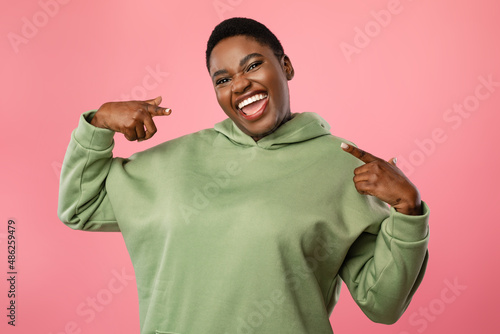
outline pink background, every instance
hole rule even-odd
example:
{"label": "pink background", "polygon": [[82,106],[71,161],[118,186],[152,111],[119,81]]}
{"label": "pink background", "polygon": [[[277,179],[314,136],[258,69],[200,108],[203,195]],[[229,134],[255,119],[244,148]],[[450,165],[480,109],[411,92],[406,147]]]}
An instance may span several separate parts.
{"label": "pink background", "polygon": [[[344,287],[341,299],[331,318],[335,333],[391,333],[395,334],[434,333],[498,333],[499,268],[498,179],[495,172],[498,165],[500,86],[484,87],[479,77],[500,83],[500,6],[497,1],[405,0],[335,1],[208,0],[204,1],[66,1],[3,1],[1,29],[1,144],[0,277],[0,333],[139,333],[139,320],[137,292],[131,263],[121,234],[76,232],[61,224],[56,215],[60,166],[72,131],[76,127],[80,113],[97,108],[106,101],[151,98],[162,94],[165,106],[173,108],[172,116],[155,119],[159,132],[148,142],[130,143],[117,134],[115,155],[124,156],[170,139],[208,127],[225,118],[216,101],[204,62],[205,43],[213,27],[223,19],[235,16],[252,17],[265,23],[281,40],[297,72],[290,84],[293,112],[316,111],[330,123],[334,134],[350,139],[369,152],[387,159],[398,155],[402,169],[410,176],[431,208],[431,255],[426,277],[405,315],[393,327],[371,323],[359,310]],[[17,254],[17,327],[7,326],[7,219],[16,220]],[[462,116],[450,109],[465,102],[467,109]],[[340,48],[349,44],[358,51],[348,56]],[[390,19],[379,11],[392,9]],[[120,282],[114,278],[120,272],[126,273]],[[96,300],[96,310],[89,306],[92,299]],[[150,70],[159,72],[155,78],[149,74]],[[366,30],[369,35],[361,36],[359,30]]]}

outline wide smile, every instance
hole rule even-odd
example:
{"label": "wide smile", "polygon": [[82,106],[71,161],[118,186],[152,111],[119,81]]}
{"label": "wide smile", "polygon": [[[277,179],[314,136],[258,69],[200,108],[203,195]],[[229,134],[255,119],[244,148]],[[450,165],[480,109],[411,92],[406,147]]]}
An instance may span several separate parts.
{"label": "wide smile", "polygon": [[240,98],[237,104],[236,108],[242,117],[247,120],[253,120],[259,118],[263,113],[267,106],[269,101],[268,94],[265,92],[260,92],[249,96],[242,99]]}

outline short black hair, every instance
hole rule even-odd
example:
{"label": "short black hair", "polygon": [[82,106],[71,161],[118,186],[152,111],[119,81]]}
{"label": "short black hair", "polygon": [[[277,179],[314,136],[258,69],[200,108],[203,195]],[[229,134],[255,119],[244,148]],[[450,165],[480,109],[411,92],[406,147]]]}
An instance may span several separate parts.
{"label": "short black hair", "polygon": [[208,70],[210,71],[209,62],[214,47],[223,39],[235,36],[246,36],[254,38],[258,42],[263,45],[269,46],[273,51],[276,57],[280,60],[284,54],[284,50],[279,40],[266,26],[259,22],[249,18],[235,17],[223,21],[216,26],[212,32],[207,44],[206,55],[206,65]]}

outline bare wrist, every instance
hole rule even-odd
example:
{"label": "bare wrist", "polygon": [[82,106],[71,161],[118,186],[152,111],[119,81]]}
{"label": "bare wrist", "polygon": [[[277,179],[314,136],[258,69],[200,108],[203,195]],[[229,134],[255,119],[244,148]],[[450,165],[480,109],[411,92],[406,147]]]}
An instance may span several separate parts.
{"label": "bare wrist", "polygon": [[103,128],[107,128],[103,122],[101,122],[101,118],[99,114],[99,109],[93,116],[91,120],[90,119],[90,124],[96,127]]}
{"label": "bare wrist", "polygon": [[419,205],[411,206],[407,206],[402,208],[394,207],[397,212],[407,215],[414,215],[414,216],[423,214],[421,202]]}
{"label": "bare wrist", "polygon": [[410,199],[406,201],[402,201],[396,205],[394,205],[394,209],[398,212],[407,215],[422,215],[423,213],[422,204],[419,192],[418,193],[418,189],[415,194]]}

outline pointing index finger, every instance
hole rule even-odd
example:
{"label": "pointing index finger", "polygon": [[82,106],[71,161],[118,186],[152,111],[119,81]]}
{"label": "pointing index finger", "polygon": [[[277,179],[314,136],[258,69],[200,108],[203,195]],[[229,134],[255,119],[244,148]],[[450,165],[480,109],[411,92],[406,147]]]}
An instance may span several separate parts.
{"label": "pointing index finger", "polygon": [[148,112],[152,117],[157,116],[170,115],[170,114],[172,110],[169,108],[160,107],[159,105],[162,101],[162,98],[163,97],[159,96],[154,99],[142,101],[146,103],[146,109]]}
{"label": "pointing index finger", "polygon": [[378,158],[369,153],[358,148],[352,145],[349,145],[345,143],[342,143],[341,146],[342,149],[347,152],[354,156],[360,160],[366,163],[369,163],[378,159]]}
{"label": "pointing index finger", "polygon": [[146,104],[146,109],[152,117],[157,116],[171,115],[170,114],[172,110],[170,108],[166,108],[162,107],[156,105]]}

